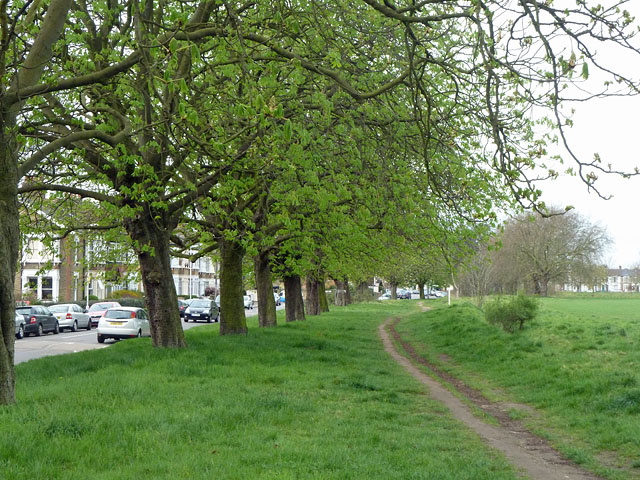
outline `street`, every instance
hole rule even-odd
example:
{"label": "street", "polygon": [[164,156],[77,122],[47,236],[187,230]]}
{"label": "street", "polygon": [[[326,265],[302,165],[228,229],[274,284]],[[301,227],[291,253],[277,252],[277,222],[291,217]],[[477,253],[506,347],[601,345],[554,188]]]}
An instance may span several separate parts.
{"label": "street", "polygon": [[[116,340],[108,340],[103,344],[97,343],[97,333],[94,328],[90,331],[70,332],[66,331],[57,335],[51,334],[46,334],[40,337],[30,336],[15,342],[15,355],[14,364],[18,364],[30,360],[42,357],[102,348],[106,348],[110,345],[117,342]],[[182,322],[183,330],[187,330],[198,326],[209,325],[205,323]],[[257,307],[250,310],[246,310],[246,317],[257,315],[258,312]],[[277,307],[278,310],[285,307]]]}

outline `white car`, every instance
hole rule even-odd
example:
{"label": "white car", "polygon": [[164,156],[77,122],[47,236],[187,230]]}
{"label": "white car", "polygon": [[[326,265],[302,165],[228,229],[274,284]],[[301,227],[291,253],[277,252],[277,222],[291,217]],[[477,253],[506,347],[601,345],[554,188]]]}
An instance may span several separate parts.
{"label": "white car", "polygon": [[24,316],[16,312],[15,313],[15,335],[17,339],[21,339],[24,338],[25,334],[25,321]]}
{"label": "white car", "polygon": [[245,309],[252,309],[253,307],[253,300],[251,296],[249,295],[244,295],[243,300]]}
{"label": "white car", "polygon": [[376,299],[382,301],[386,300],[390,300],[391,298],[391,294],[389,293],[385,293],[381,295]]}
{"label": "white car", "polygon": [[49,309],[58,320],[60,330],[69,329],[74,332],[78,331],[79,327],[87,330],[91,330],[91,320],[89,314],[85,313],[83,309],[78,304],[59,304],[50,306]]}
{"label": "white car", "polygon": [[280,306],[281,304],[281,298],[279,294],[274,292],[274,299],[276,306]]}
{"label": "white car", "polygon": [[118,339],[132,338],[144,336],[150,336],[150,326],[148,314],[145,309],[138,307],[121,307],[109,308],[100,319],[98,324],[97,333],[97,339],[99,343],[103,343],[107,338]]}

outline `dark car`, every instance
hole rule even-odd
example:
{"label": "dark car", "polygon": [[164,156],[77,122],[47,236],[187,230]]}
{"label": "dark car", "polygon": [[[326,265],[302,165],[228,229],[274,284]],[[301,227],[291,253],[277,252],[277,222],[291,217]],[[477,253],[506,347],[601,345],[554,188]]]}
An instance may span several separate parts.
{"label": "dark car", "polygon": [[16,312],[24,317],[25,321],[25,326],[24,331],[25,335],[34,334],[38,337],[47,332],[59,333],[59,324],[57,318],[51,313],[47,307],[37,305],[32,306],[22,306],[16,308]]}
{"label": "dark car", "polygon": [[180,318],[184,318],[184,313],[186,309],[189,305],[193,299],[184,300],[180,299],[179,298],[178,303]]}
{"label": "dark car", "polygon": [[213,321],[218,322],[219,320],[219,309],[217,304],[214,300],[204,299],[194,299],[185,310],[184,317],[184,322],[195,321],[193,322],[204,321],[209,323]]}
{"label": "dark car", "polygon": [[397,292],[397,298],[400,299],[411,299],[411,291],[402,289]]}

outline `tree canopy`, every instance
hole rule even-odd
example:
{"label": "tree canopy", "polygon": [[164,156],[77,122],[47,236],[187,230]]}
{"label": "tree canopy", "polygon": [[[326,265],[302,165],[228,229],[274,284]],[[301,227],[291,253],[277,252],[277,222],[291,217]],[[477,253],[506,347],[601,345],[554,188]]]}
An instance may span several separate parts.
{"label": "tree canopy", "polygon": [[[103,213],[96,223],[63,226],[67,230],[90,227],[123,229],[138,257],[156,346],[184,347],[169,263],[171,249],[200,245],[205,252],[219,247],[233,266],[244,253],[277,252],[278,263],[299,275],[315,270],[338,276],[367,276],[387,254],[390,243],[417,252],[436,244],[452,255],[472,244],[472,239],[485,234],[496,218],[495,208],[514,205],[541,210],[539,179],[554,177],[563,165],[549,154],[549,145],[564,141],[564,129],[569,123],[561,107],[577,91],[566,86],[579,83],[597,72],[603,83],[582,97],[637,93],[637,80],[595,53],[602,42],[637,55],[633,22],[621,1],[610,7],[579,2],[572,6],[529,0],[395,2],[370,0],[327,2],[116,1],[94,2],[52,0],[45,2],[4,2],[0,24],[1,126],[0,171],[8,172],[0,185],[0,223],[0,312],[3,340],[0,355],[0,404],[13,401],[13,286],[19,241],[18,195],[46,191],[92,199]],[[593,187],[600,172],[615,170],[599,160],[581,161],[568,150],[578,176]],[[247,329],[230,314],[222,332],[241,333]]]}

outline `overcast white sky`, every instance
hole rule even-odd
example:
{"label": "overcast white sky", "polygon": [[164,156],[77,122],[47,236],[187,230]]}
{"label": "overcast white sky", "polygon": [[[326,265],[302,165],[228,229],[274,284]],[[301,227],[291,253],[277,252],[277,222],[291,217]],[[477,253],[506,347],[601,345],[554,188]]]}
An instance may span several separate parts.
{"label": "overcast white sky", "polygon": [[[542,186],[543,198],[547,203],[561,206],[573,205],[580,214],[605,227],[614,242],[609,249],[604,259],[609,267],[630,267],[640,262],[640,223],[638,219],[638,210],[640,206],[640,176],[627,179],[612,175],[600,175],[598,182],[602,193],[614,196],[609,200],[603,200],[594,193],[589,193],[585,185],[576,177],[564,177]],[[605,163],[612,163],[614,167],[631,171],[636,166],[640,167],[640,123],[637,118],[640,111],[640,96],[634,98],[598,100],[576,107],[575,126],[570,130],[569,140],[576,153],[583,159],[591,160],[595,151],[599,153]],[[640,75],[640,61],[638,61],[638,72]]]}
{"label": "overcast white sky", "polygon": [[[604,259],[609,267],[631,267],[640,263],[640,224],[638,212],[640,205],[640,175],[627,179],[612,175],[599,175],[598,185],[603,194],[614,196],[609,200],[603,200],[594,193],[589,193],[585,185],[577,177],[564,177],[540,186],[543,191],[543,198],[547,204],[560,206],[573,205],[577,212],[606,228],[613,241]],[[604,165],[611,163],[615,169],[633,171],[634,167],[640,167],[640,96],[621,98],[598,99],[572,105],[577,110],[573,118],[575,125],[568,132],[568,138],[573,151],[584,161],[592,161],[595,151],[601,156]],[[622,57],[613,51],[607,51],[604,46],[598,45],[597,52],[617,71],[621,71],[636,78],[640,78],[640,55]],[[640,1],[633,0],[624,5],[636,18],[636,25],[640,20]],[[595,72],[590,68],[591,80],[597,80]],[[564,155],[566,167],[573,161]]]}

